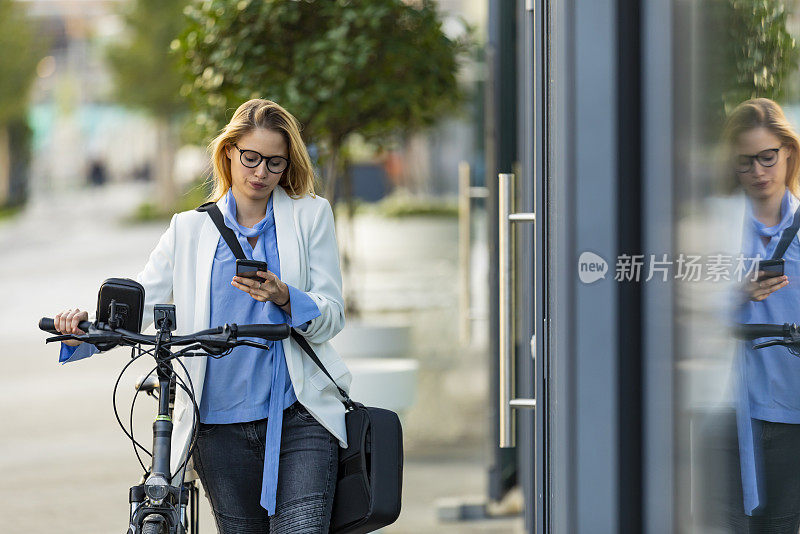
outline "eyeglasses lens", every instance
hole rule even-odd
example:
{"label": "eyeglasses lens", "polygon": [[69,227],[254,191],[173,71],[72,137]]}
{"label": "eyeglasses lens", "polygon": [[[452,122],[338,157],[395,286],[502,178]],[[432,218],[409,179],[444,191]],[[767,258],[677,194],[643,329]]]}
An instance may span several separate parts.
{"label": "eyeglasses lens", "polygon": [[754,160],[758,160],[759,164],[763,167],[770,167],[775,165],[778,159],[778,152],[774,150],[765,150],[754,156],[740,156],[737,158],[736,167],[737,172],[744,173],[753,170]]}
{"label": "eyeglasses lens", "polygon": [[[278,156],[267,158],[267,167],[269,172],[277,174],[284,171],[288,167],[288,162],[285,158]],[[260,165],[262,159],[260,154],[254,151],[245,150],[241,152],[241,160],[243,165],[250,168],[254,168]]]}
{"label": "eyeglasses lens", "polygon": [[246,150],[241,152],[241,156],[242,164],[248,167],[252,168],[258,166],[260,163],[261,158],[259,154],[253,151]]}
{"label": "eyeglasses lens", "polygon": [[268,168],[270,172],[275,173],[279,173],[285,170],[287,166],[287,160],[281,157],[274,157],[269,160],[268,164]]}
{"label": "eyeglasses lens", "polygon": [[760,164],[767,167],[774,165],[777,161],[777,152],[770,150],[769,151],[765,151],[757,155],[757,158]]}

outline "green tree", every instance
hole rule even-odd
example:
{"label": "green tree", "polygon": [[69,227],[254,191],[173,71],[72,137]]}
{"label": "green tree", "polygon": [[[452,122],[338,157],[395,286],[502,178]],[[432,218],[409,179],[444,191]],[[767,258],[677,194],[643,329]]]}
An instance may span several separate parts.
{"label": "green tree", "polygon": [[779,0],[727,0],[728,64],[731,68],[727,84],[727,89],[723,94],[723,102],[727,112],[743,101],[755,97],[764,97],[782,101],[787,95],[789,76],[797,70],[800,51],[794,37],[790,33],[787,27],[787,23],[790,13],[785,1]]}
{"label": "green tree", "polygon": [[184,25],[183,11],[187,0],[135,0],[123,6],[121,13],[126,29],[123,39],[106,47],[106,54],[114,82],[114,95],[123,105],[144,111],[155,120],[158,152],[155,168],[155,175],[158,191],[157,197],[160,210],[166,212],[173,209],[177,198],[177,192],[173,174],[175,153],[179,144],[181,122],[188,110],[185,97],[180,96],[182,80],[178,58],[170,53],[170,44],[180,33]]}
{"label": "green tree", "polygon": [[30,89],[35,78],[37,62],[41,59],[43,44],[36,40],[33,29],[21,5],[13,0],[0,0],[0,80],[0,207],[12,203],[19,203],[24,197],[12,197],[12,181],[21,177],[12,177],[12,166],[17,169],[16,161],[26,161],[29,149],[27,130],[25,123]]}
{"label": "green tree", "polygon": [[358,133],[368,142],[380,142],[429,125],[458,108],[464,98],[456,79],[460,60],[467,51],[468,39],[454,40],[445,36],[434,2],[427,0],[412,3],[399,0],[352,1],[348,0],[208,0],[187,8],[188,26],[172,47],[182,56],[188,80],[181,93],[189,97],[199,111],[197,126],[206,139],[224,125],[233,109],[246,100],[257,97],[274,100],[290,110],[304,126],[304,139],[319,146],[324,164],[325,194],[332,202],[335,184],[345,166],[342,148],[350,135]]}

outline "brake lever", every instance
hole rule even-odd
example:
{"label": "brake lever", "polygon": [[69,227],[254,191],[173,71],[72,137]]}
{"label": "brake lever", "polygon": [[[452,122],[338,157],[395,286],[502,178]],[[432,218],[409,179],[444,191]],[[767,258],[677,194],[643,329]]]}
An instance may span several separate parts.
{"label": "brake lever", "polygon": [[68,340],[76,340],[92,344],[101,343],[120,343],[122,336],[120,333],[112,332],[108,333],[104,332],[101,334],[95,334],[91,333],[78,335],[70,334],[64,334],[47,338],[45,343]]}
{"label": "brake lever", "polygon": [[776,340],[771,340],[753,345],[754,350],[755,349],[759,349],[771,346],[780,345],[784,345],[786,341],[782,340],[780,340],[774,339]]}
{"label": "brake lever", "polygon": [[77,336],[70,334],[63,334],[56,336],[50,337],[45,340],[46,343],[61,341],[70,340],[76,340],[85,341],[79,338],[85,335]]}
{"label": "brake lever", "polygon": [[214,342],[209,340],[210,341],[204,341],[198,342],[199,348],[209,355],[218,356],[220,355],[230,348],[227,343]]}
{"label": "brake lever", "polygon": [[248,346],[268,350],[270,349],[270,345],[259,343],[249,340],[237,340],[233,342],[217,340],[206,340],[198,343],[200,349],[210,355],[217,356],[238,346]]}
{"label": "brake lever", "polygon": [[256,342],[249,340],[237,340],[234,344],[234,346],[247,346],[269,350],[271,347],[271,345]]}

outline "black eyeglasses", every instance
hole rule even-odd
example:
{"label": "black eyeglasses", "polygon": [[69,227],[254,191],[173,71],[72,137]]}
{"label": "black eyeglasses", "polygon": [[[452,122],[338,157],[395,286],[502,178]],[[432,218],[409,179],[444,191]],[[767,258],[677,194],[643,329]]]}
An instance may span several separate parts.
{"label": "black eyeglasses", "polygon": [[242,150],[235,144],[232,145],[240,152],[240,161],[245,167],[252,168],[256,168],[261,164],[262,160],[266,160],[266,166],[268,171],[275,174],[278,174],[284,171],[287,167],[289,163],[289,159],[279,156],[273,156],[267,157],[253,150]]}
{"label": "black eyeglasses", "polygon": [[779,147],[777,148],[764,150],[755,155],[741,155],[737,156],[736,165],[736,172],[741,173],[745,173],[750,172],[753,168],[754,160],[757,160],[762,167],[772,167],[777,163],[779,150],[783,147]]}

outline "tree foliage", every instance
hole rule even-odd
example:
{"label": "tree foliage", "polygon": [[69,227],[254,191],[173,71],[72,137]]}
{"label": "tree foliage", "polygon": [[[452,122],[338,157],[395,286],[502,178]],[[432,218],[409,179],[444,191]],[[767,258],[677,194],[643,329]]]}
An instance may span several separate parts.
{"label": "tree foliage", "polygon": [[176,117],[188,109],[185,98],[180,95],[182,80],[178,59],[170,51],[170,44],[182,30],[184,23],[183,11],[187,0],[135,0],[123,5],[121,14],[126,29],[123,38],[107,47],[106,54],[114,82],[115,96],[125,106],[141,109],[158,118],[169,119]]}
{"label": "tree foliage", "polygon": [[372,0],[368,2],[345,0],[208,0],[187,8],[188,26],[172,47],[183,57],[187,80],[181,93],[190,98],[198,110],[198,126],[202,135],[209,136],[226,123],[235,108],[246,100],[257,97],[274,100],[293,113],[304,126],[305,141],[321,143],[322,151],[336,151],[350,134],[357,132],[372,141],[385,139],[396,133],[430,125],[443,115],[456,109],[463,98],[456,79],[460,58],[467,48],[467,41],[448,38],[442,30],[442,24],[433,1]]}
{"label": "tree foliage", "polygon": [[33,29],[21,5],[13,0],[0,0],[0,70],[0,125],[5,125],[12,121],[24,117],[27,111],[29,92],[36,75],[36,67],[44,50],[42,43],[36,40]]}
{"label": "tree foliage", "polygon": [[764,97],[779,101],[783,100],[787,95],[789,76],[797,70],[800,51],[794,37],[790,33],[787,27],[787,22],[790,14],[785,1],[778,0],[727,0],[728,6],[727,26],[728,30],[729,64],[732,68],[732,74],[728,82],[728,87],[722,98],[727,112],[743,101],[755,97]]}

